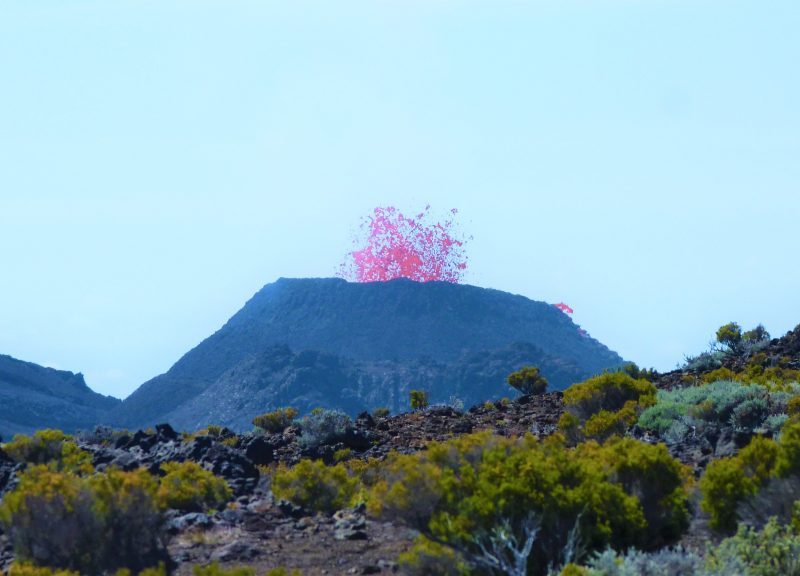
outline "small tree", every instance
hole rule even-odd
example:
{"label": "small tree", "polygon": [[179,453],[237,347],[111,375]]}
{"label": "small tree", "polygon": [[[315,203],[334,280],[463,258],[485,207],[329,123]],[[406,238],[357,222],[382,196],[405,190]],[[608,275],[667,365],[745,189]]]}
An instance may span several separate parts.
{"label": "small tree", "polygon": [[720,327],[716,333],[716,339],[718,343],[726,348],[731,352],[736,353],[740,348],[743,339],[741,327],[736,322],[731,322]]}
{"label": "small tree", "polygon": [[276,433],[283,432],[286,428],[292,424],[298,413],[296,409],[290,407],[286,408],[280,408],[272,412],[266,413],[255,417],[252,422],[254,426],[267,432]]}
{"label": "small tree", "polygon": [[537,395],[542,394],[547,390],[548,383],[545,377],[540,374],[539,368],[531,366],[527,366],[509,375],[507,379],[508,384],[525,395]]}
{"label": "small tree", "polygon": [[422,410],[428,407],[429,404],[427,392],[422,390],[410,390],[410,403],[412,410]]}
{"label": "small tree", "polygon": [[754,343],[752,344],[763,342],[769,340],[771,337],[769,333],[763,325],[761,324],[752,329],[746,332],[742,335],[744,341],[748,343]]}

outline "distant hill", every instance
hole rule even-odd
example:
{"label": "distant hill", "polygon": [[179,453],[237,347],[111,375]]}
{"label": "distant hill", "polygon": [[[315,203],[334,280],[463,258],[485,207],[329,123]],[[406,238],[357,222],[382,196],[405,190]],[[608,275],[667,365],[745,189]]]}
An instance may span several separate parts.
{"label": "distant hill", "polygon": [[104,396],[94,392],[86,385],[83,375],[44,367],[15,359],[9,356],[0,355],[0,434],[5,440],[17,433],[30,433],[39,428],[57,428],[69,432],[84,428],[91,428],[104,419],[104,414],[121,402],[117,399]]}
{"label": "distant hill", "polygon": [[406,409],[409,388],[427,388],[433,401],[445,401],[455,395],[467,404],[512,394],[503,379],[511,371],[527,364],[538,364],[556,390],[623,362],[622,358],[594,339],[581,335],[569,317],[551,305],[496,290],[439,282],[420,283],[404,280],[379,283],[349,283],[340,279],[281,279],[264,287],[217,332],[186,354],[166,373],[145,383],[109,414],[111,424],[138,427],[166,421],[183,428],[194,428],[211,422],[246,428],[253,415],[278,406],[293,405],[302,410],[318,406],[340,408],[352,413],[377,406]]}

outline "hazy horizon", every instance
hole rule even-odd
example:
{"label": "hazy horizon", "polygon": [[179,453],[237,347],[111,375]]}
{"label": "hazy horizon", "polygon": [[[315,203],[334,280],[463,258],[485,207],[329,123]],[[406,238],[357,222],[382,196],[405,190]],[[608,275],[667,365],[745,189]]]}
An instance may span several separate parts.
{"label": "hazy horizon", "polygon": [[288,3],[248,0],[158,1],[45,0],[0,5],[0,219],[0,354],[84,374],[93,390],[123,398],[218,329],[264,285],[280,277],[334,277],[361,219],[377,206],[393,206],[412,214],[430,204],[437,215],[457,207],[459,228],[471,239],[466,282],[575,308],[574,320],[600,342],[641,366],[670,370],[687,355],[704,351],[718,326],[734,320],[747,329],[761,322],[776,337],[800,324],[800,272],[796,267],[800,208],[800,71],[796,64],[800,4],[787,0],[761,4],[737,0],[559,0],[460,0],[305,1]]}

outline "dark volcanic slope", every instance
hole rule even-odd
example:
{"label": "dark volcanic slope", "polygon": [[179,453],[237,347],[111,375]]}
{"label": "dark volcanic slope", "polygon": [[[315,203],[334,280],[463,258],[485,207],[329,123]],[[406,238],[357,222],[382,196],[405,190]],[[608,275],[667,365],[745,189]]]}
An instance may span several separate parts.
{"label": "dark volcanic slope", "polygon": [[467,406],[504,396],[513,397],[518,394],[505,383],[506,376],[525,365],[536,364],[549,375],[554,388],[561,388],[581,378],[581,371],[568,364],[559,362],[545,355],[533,345],[518,344],[502,350],[465,353],[453,363],[437,362],[431,359],[387,361],[356,361],[317,351],[294,353],[286,346],[271,348],[260,354],[251,356],[224,374],[201,394],[183,404],[169,415],[169,422],[182,429],[195,430],[215,423],[237,430],[251,429],[252,416],[278,406],[292,406],[304,413],[321,406],[341,410],[352,415],[385,406],[395,413],[408,410],[409,391],[416,388],[429,391],[431,403],[448,403],[457,398]]}
{"label": "dark volcanic slope", "polygon": [[9,356],[0,355],[0,435],[7,438],[16,433],[30,433],[39,428],[57,428],[70,432],[83,428],[90,428],[104,419],[104,414],[121,401],[95,393],[87,386],[82,375],[48,368],[15,359]]}
{"label": "dark volcanic slope", "polygon": [[[420,283],[404,280],[381,283],[349,283],[340,279],[281,279],[258,292],[224,327],[179,360],[168,372],[145,383],[112,414],[113,424],[140,426],[170,419],[177,411],[185,415],[191,410],[188,403],[207,391],[204,403],[193,405],[193,422],[216,414],[201,413],[213,408],[213,401],[228,402],[238,365],[249,377],[256,373],[269,376],[281,370],[262,369],[282,360],[267,358],[269,347],[286,346],[296,353],[316,349],[338,358],[342,379],[326,383],[323,405],[337,405],[336,390],[357,388],[351,382],[362,380],[367,385],[379,384],[381,375],[396,368],[415,369],[424,361],[455,367],[466,355],[480,353],[501,354],[520,342],[532,346],[534,360],[560,368],[543,372],[561,387],[609,367],[620,365],[623,359],[598,342],[580,335],[575,324],[564,314],[548,304],[499,291],[440,282]],[[253,409],[252,397],[258,390],[238,384],[240,410]],[[262,398],[257,411],[274,406],[276,399]],[[285,385],[297,378],[289,376],[262,389]],[[221,379],[228,383],[214,392],[211,387]],[[291,403],[294,397],[284,397],[283,403]],[[372,403],[360,398],[361,406]]]}

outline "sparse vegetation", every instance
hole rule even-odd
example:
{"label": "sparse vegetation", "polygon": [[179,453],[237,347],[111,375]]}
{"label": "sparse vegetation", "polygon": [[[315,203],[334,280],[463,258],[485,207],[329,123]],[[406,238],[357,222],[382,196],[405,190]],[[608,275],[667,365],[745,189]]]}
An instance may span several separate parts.
{"label": "sparse vegetation", "polygon": [[378,407],[373,410],[372,415],[375,419],[385,418],[389,416],[390,412],[389,408],[383,407]]}
{"label": "sparse vegetation", "polygon": [[324,443],[331,443],[343,438],[348,429],[352,427],[352,422],[349,416],[340,411],[319,409],[316,409],[308,415],[302,418],[299,422],[301,433],[299,440],[300,445],[307,448],[313,448]]}
{"label": "sparse vegetation", "polygon": [[116,470],[83,478],[72,473],[55,471],[42,464],[30,466],[21,477],[17,488],[5,496],[0,507],[0,521],[10,538],[18,559],[39,565],[91,574],[121,568],[140,570],[158,563],[164,555],[160,540],[161,515],[155,501],[157,481],[147,471],[123,472]]}
{"label": "sparse vegetation", "polygon": [[272,481],[272,490],[276,497],[285,499],[311,510],[320,511],[330,513],[350,505],[358,492],[359,486],[359,481],[342,462],[334,466],[327,466],[320,461],[303,459],[291,469],[281,465],[275,472]]}
{"label": "sparse vegetation", "polygon": [[576,538],[588,552],[609,544],[624,547],[634,545],[650,548],[673,541],[686,527],[688,519],[685,486],[688,472],[668,455],[664,447],[650,446],[631,440],[619,440],[603,446],[590,442],[573,449],[568,448],[556,437],[540,442],[532,438],[509,440],[481,433],[462,437],[446,443],[432,443],[425,452],[407,456],[394,455],[380,470],[380,479],[370,490],[368,504],[371,511],[379,517],[403,521],[433,542],[444,544],[462,560],[468,563],[479,561],[486,545],[498,537],[498,530],[513,535],[520,546],[535,532],[527,565],[531,574],[545,574],[548,565],[569,559],[557,557]]}
{"label": "sparse vegetation", "polygon": [[423,410],[428,407],[429,403],[428,398],[428,392],[421,390],[410,390],[410,405],[412,410]]}
{"label": "sparse vegetation", "polygon": [[745,384],[737,381],[721,380],[706,385],[686,387],[668,391],[658,391],[656,403],[642,412],[638,419],[638,425],[671,442],[683,440],[689,434],[703,434],[707,427],[730,424],[737,431],[749,434],[760,432],[775,434],[780,425],[780,419],[775,420],[774,416],[786,413],[790,401],[794,394],[800,393],[800,386],[790,386],[791,392],[771,392],[763,386]]}
{"label": "sparse vegetation", "polygon": [[[194,460],[123,471],[108,466],[107,456],[124,452],[176,450],[208,450],[190,457],[218,471],[220,462],[207,460],[209,454],[226,455],[222,468],[256,462],[278,503],[265,516],[278,512],[305,538],[332,529],[336,540],[368,537],[361,531],[412,528],[420,536],[398,559],[404,574],[426,575],[707,576],[800,574],[800,361],[769,341],[763,327],[737,335],[736,326],[725,326],[714,358],[722,357],[725,366],[711,362],[706,370],[662,374],[630,364],[576,384],[562,394],[543,394],[538,370],[529,367],[516,373],[522,397],[478,404],[457,414],[443,404],[427,411],[427,393],[415,389],[410,397],[416,413],[389,418],[386,408],[352,422],[344,413],[317,408],[299,421],[292,409],[279,409],[253,420],[259,431],[286,432],[274,437],[255,432],[239,435],[214,424],[184,439],[184,447],[173,446],[170,433],[123,435],[103,429],[74,438],[52,429],[6,443],[0,473],[14,468],[20,481],[0,503],[0,522],[18,557],[11,574],[41,576],[93,573],[161,575],[167,570],[152,569],[164,556],[165,534],[173,534],[173,524],[200,522],[181,535],[194,545],[217,546],[224,541],[218,522],[260,509],[262,496],[232,499],[231,485],[241,494],[241,475],[229,485]],[[673,547],[686,533],[693,515],[709,521],[692,523],[691,541],[715,531],[725,540],[701,553]],[[247,576],[255,571],[212,564],[193,570],[200,576]],[[219,509],[229,507],[211,522],[202,514],[177,515]],[[512,436],[532,430],[542,438]],[[271,575],[297,575],[276,568]],[[254,473],[242,472],[254,487]]]}
{"label": "sparse vegetation", "polygon": [[193,461],[180,462],[170,462],[163,464],[161,468],[165,475],[161,478],[157,496],[159,504],[162,508],[170,508],[187,512],[201,512],[207,510],[218,509],[231,499],[232,493],[225,480],[216,476]]}
{"label": "sparse vegetation", "polygon": [[540,374],[539,368],[531,366],[527,366],[509,375],[507,379],[508,384],[523,394],[527,395],[534,394],[542,394],[547,390],[548,383],[545,377]]}
{"label": "sparse vegetation", "polygon": [[43,464],[54,470],[61,471],[70,471],[78,473],[88,473],[92,471],[91,456],[77,446],[71,437],[58,430],[45,429],[38,431],[31,436],[17,435],[8,443],[3,445],[3,451],[15,461],[32,465]]}
{"label": "sparse vegetation", "polygon": [[264,431],[272,433],[278,433],[282,432],[293,423],[298,414],[297,410],[288,406],[287,408],[280,408],[274,411],[257,416],[253,420],[253,425],[257,428]]}
{"label": "sparse vegetation", "polygon": [[564,392],[564,402],[566,410],[560,420],[559,427],[571,443],[575,444],[586,439],[603,441],[613,436],[624,434],[628,428],[634,424],[643,409],[656,403],[656,387],[646,379],[635,379],[623,371],[603,374],[571,387]]}

